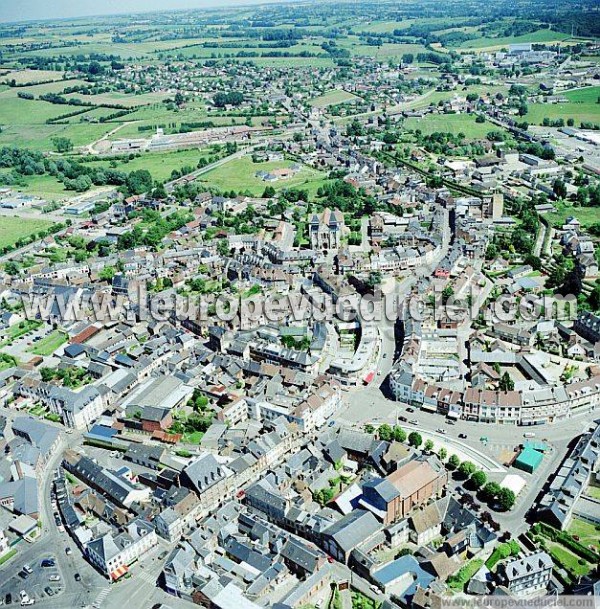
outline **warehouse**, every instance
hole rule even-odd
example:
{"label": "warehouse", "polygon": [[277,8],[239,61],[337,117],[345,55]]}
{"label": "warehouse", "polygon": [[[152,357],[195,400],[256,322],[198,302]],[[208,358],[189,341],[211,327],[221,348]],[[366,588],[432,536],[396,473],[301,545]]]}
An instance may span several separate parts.
{"label": "warehouse", "polygon": [[519,454],[514,463],[515,467],[532,474],[540,464],[543,458],[543,454],[532,448],[526,447]]}

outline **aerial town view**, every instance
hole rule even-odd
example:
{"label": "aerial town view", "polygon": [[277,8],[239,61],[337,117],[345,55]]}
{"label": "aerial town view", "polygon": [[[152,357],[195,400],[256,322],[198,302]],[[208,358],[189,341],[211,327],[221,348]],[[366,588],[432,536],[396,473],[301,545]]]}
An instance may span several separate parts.
{"label": "aerial town view", "polygon": [[600,0],[356,0],[352,2],[205,0],[0,0],[0,606],[66,609],[306,609],[596,608],[600,606]]}

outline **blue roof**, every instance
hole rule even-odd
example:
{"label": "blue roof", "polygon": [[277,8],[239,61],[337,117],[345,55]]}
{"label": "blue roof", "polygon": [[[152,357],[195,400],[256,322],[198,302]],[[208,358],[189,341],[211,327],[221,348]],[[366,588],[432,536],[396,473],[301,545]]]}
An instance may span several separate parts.
{"label": "blue roof", "polygon": [[109,439],[113,437],[117,434],[117,430],[112,428],[101,425],[94,425],[90,431],[88,435],[93,436]]}
{"label": "blue roof", "polygon": [[414,595],[417,585],[426,590],[435,577],[423,569],[415,558],[410,555],[406,555],[395,560],[373,573],[373,578],[384,586],[391,583],[402,576],[407,573],[411,573],[413,577],[413,581],[403,593],[400,598],[405,599]]}

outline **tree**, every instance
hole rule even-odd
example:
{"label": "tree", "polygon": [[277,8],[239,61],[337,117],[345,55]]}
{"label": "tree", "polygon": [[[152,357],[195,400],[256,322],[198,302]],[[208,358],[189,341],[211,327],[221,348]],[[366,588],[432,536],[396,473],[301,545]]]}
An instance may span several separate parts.
{"label": "tree", "polygon": [[447,451],[443,446],[438,452],[438,457],[439,455],[440,460],[445,461],[445,460],[447,457]]}
{"label": "tree", "polygon": [[142,169],[130,172],[126,179],[126,185],[130,194],[137,195],[151,191],[153,187],[153,181],[152,176],[148,170]]}
{"label": "tree", "polygon": [[552,189],[557,199],[565,199],[567,195],[567,188],[563,179],[557,178],[553,183]]}
{"label": "tree", "polygon": [[226,239],[222,239],[218,241],[217,246],[217,252],[222,256],[226,256],[229,254],[229,250],[228,243]]}
{"label": "tree", "polygon": [[380,439],[386,441],[390,441],[392,438],[393,432],[391,426],[387,424],[382,424],[378,429],[378,434]]}
{"label": "tree", "polygon": [[498,495],[501,489],[500,485],[495,482],[489,482],[482,488],[481,492],[482,498],[487,501],[491,501],[495,499]]}
{"label": "tree", "polygon": [[4,267],[5,272],[9,275],[14,276],[19,274],[19,266],[17,262],[11,260],[7,262],[6,263]]}
{"label": "tree", "polygon": [[510,489],[503,486],[499,491],[497,497],[498,502],[503,510],[509,511],[514,506],[516,499],[515,493]]}
{"label": "tree", "polygon": [[479,470],[474,472],[471,476],[470,481],[471,485],[477,490],[481,488],[486,484],[487,480],[487,475],[481,470]]}
{"label": "tree", "polygon": [[262,198],[272,198],[275,196],[276,192],[273,186],[269,185],[267,186],[266,186],[263,193]]}
{"label": "tree", "polygon": [[111,266],[106,266],[99,272],[99,276],[100,280],[107,281],[111,281],[113,278],[115,274],[115,268]]}
{"label": "tree", "polygon": [[476,466],[472,462],[467,460],[462,462],[458,468],[458,472],[465,478],[467,478],[473,474],[476,470]]}
{"label": "tree", "polygon": [[375,430],[374,426],[370,424],[365,424],[364,427],[364,431],[369,434],[373,434]]}
{"label": "tree", "polygon": [[417,432],[411,432],[408,437],[409,444],[414,447],[417,448],[423,443],[423,440],[421,434]]}
{"label": "tree", "polygon": [[407,434],[405,430],[401,427],[397,425],[395,425],[393,429],[393,434],[394,440],[401,443],[405,442],[407,438]]}
{"label": "tree", "polygon": [[452,454],[449,459],[447,464],[449,469],[453,470],[457,469],[460,465],[460,461],[459,457],[455,454]]}
{"label": "tree", "polygon": [[434,444],[432,440],[430,439],[429,439],[425,442],[424,449],[426,452],[430,452],[433,450]]}
{"label": "tree", "polygon": [[73,149],[73,145],[72,141],[68,138],[60,136],[62,137],[56,137],[52,138],[52,142],[56,151],[60,153],[69,152]]}
{"label": "tree", "polygon": [[500,391],[504,391],[505,392],[514,390],[514,382],[510,376],[508,372],[504,372],[499,382],[499,387]]}

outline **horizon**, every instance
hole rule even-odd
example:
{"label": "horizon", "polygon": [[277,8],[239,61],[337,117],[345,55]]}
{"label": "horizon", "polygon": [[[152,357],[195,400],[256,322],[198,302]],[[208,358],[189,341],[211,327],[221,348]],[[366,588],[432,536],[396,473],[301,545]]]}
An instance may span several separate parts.
{"label": "horizon", "polygon": [[165,6],[164,0],[100,0],[106,8],[99,9],[97,0],[79,0],[76,4],[69,0],[56,0],[51,5],[44,0],[24,0],[18,3],[8,0],[0,0],[0,24],[7,25],[27,22],[46,21],[56,21],[72,19],[103,17],[156,13],[170,11],[177,11],[205,9],[226,9],[247,6],[258,6],[262,4],[283,2],[285,0],[170,0],[169,6]]}

